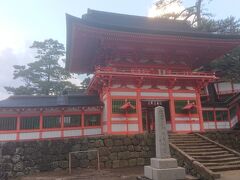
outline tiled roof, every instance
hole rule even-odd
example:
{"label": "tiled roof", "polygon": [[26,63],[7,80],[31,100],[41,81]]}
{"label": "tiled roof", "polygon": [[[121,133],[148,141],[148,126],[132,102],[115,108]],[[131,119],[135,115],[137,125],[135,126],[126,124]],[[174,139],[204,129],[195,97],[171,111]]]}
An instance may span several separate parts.
{"label": "tiled roof", "polygon": [[68,106],[101,106],[102,104],[98,96],[78,95],[64,95],[60,96],[11,96],[8,98],[4,100],[0,101],[0,108],[11,108],[30,107],[49,107]]}

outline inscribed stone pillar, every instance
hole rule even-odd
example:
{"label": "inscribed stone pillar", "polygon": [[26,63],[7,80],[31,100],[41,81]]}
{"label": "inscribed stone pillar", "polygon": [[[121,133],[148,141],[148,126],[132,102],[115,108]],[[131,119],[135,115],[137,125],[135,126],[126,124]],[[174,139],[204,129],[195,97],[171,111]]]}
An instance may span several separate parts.
{"label": "inscribed stone pillar", "polygon": [[176,159],[170,157],[170,151],[169,146],[168,135],[166,125],[166,121],[164,109],[164,108],[160,106],[155,108],[155,128],[156,148],[156,158],[151,158],[151,165],[149,166],[145,166],[144,169],[144,176],[150,179],[155,180],[176,180],[185,179],[185,169],[177,166],[177,162]]}
{"label": "inscribed stone pillar", "polygon": [[170,158],[170,152],[169,145],[168,134],[166,124],[166,120],[165,116],[164,107],[159,106],[155,108],[155,130],[156,148],[156,158],[164,159],[166,158]]}

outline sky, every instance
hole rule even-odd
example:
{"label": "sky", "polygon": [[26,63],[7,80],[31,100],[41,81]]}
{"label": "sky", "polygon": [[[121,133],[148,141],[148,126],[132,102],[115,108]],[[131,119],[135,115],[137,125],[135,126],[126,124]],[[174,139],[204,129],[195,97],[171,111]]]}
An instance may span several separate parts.
{"label": "sky", "polygon": [[[64,44],[66,41],[66,27],[65,14],[67,13],[79,17],[86,13],[88,8],[97,10],[113,12],[133,15],[148,16],[153,9],[152,6],[155,0],[0,0],[0,68],[1,66],[0,75],[0,99],[4,99],[10,95],[4,90],[4,86],[18,86],[22,83],[18,80],[13,80],[13,65],[24,65],[30,62],[34,61],[34,52],[29,47],[35,39],[37,41],[42,41],[49,38],[52,38]],[[218,19],[227,17],[231,15],[240,18],[240,13],[239,9],[240,5],[240,0],[213,0],[209,3],[205,3],[206,9],[214,15],[214,18]],[[184,0],[183,5],[187,7],[193,4],[193,0]],[[81,78],[73,80],[76,84],[80,83]],[[180,10],[175,5],[171,10]]]}

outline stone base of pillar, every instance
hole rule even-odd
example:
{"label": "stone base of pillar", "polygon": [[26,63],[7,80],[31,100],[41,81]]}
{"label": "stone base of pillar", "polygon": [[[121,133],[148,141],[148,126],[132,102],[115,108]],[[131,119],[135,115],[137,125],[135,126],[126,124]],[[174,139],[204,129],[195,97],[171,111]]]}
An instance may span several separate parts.
{"label": "stone base of pillar", "polygon": [[152,180],[181,180],[185,179],[185,169],[177,166],[177,162],[176,159],[171,158],[163,159],[155,158],[151,158],[151,166],[145,166],[144,169],[144,176]]}

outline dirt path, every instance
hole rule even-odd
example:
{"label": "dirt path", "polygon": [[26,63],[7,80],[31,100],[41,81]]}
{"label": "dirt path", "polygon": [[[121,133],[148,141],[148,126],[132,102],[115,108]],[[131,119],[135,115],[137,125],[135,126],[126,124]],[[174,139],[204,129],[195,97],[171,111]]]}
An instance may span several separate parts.
{"label": "dirt path", "polygon": [[32,175],[30,176],[26,176],[13,179],[11,180],[136,180],[136,176],[143,175],[143,167],[134,167],[132,168],[124,168],[118,169],[104,170],[98,171],[94,169],[77,169],[73,170],[72,175],[68,175],[68,171],[66,171],[48,172],[41,173]]}

